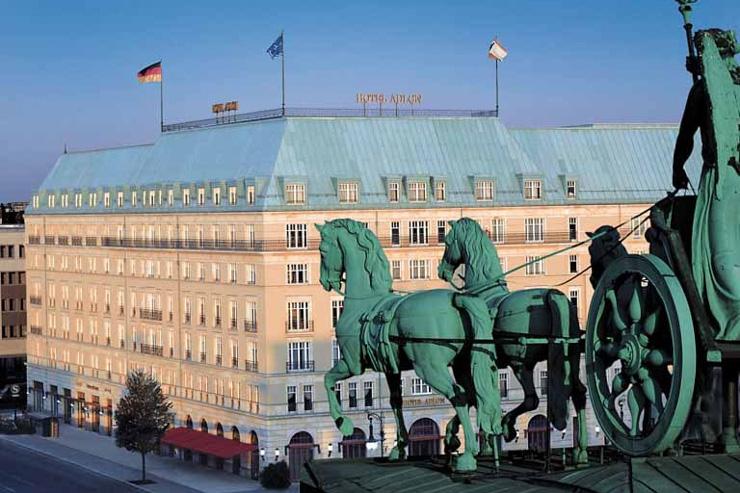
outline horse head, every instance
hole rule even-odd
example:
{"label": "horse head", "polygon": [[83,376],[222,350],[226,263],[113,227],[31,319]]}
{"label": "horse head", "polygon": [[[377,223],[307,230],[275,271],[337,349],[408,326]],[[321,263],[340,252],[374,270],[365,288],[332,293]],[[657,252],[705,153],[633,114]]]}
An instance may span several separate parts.
{"label": "horse head", "polygon": [[389,264],[377,238],[374,233],[358,222],[351,219],[336,219],[321,225],[315,225],[321,236],[319,248],[321,256],[320,282],[326,291],[334,290],[342,294],[341,287],[343,282],[347,284],[346,289],[350,288],[350,279],[357,279],[351,283],[355,292],[360,291],[362,296],[390,291],[391,283]]}
{"label": "horse head", "polygon": [[444,242],[445,248],[441,261],[438,266],[438,277],[444,281],[451,282],[455,271],[460,265],[464,263],[464,259],[462,255],[462,250],[458,241],[458,232],[456,228],[457,221],[452,220],[448,222],[450,226],[450,231],[446,234]]}
{"label": "horse head", "polygon": [[592,274],[590,278],[591,285],[595,288],[608,266],[615,260],[628,254],[627,251],[620,241],[620,236],[617,230],[613,227],[609,225],[602,225],[593,232],[586,232],[587,236],[593,239],[588,249],[590,256]]}
{"label": "horse head", "polygon": [[445,237],[445,250],[441,261],[438,267],[438,277],[450,283],[456,270],[461,265],[465,265],[465,272],[464,279],[468,287],[479,283],[495,281],[502,278],[502,272],[499,259],[494,246],[487,235],[475,220],[468,218],[462,218],[456,221],[449,221],[451,228]]}

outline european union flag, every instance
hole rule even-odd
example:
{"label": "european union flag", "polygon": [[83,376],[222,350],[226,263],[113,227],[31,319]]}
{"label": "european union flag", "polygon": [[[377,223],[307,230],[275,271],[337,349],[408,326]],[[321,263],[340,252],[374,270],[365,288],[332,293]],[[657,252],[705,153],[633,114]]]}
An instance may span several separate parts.
{"label": "european union flag", "polygon": [[271,56],[272,60],[278,56],[283,55],[283,34],[281,34],[272,44],[267,50],[267,53]]}

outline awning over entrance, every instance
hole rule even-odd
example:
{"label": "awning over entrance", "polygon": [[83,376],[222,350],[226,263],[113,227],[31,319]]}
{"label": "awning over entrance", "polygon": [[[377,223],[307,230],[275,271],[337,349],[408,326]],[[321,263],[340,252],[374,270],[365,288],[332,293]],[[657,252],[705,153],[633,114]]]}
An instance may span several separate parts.
{"label": "awning over entrance", "polygon": [[167,429],[161,443],[217,457],[223,459],[230,459],[242,453],[249,452],[258,448],[253,444],[248,444],[203,432],[183,427]]}

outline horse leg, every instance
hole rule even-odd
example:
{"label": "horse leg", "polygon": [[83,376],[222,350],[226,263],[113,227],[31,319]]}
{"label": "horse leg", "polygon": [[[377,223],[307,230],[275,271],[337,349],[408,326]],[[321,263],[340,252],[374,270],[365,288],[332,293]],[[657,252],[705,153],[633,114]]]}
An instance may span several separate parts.
{"label": "horse leg", "polygon": [[401,378],[400,374],[390,374],[386,373],[386,378],[390,393],[390,403],[396,423],[396,444],[389,454],[389,460],[393,461],[402,460],[406,457],[406,452],[405,448],[408,441],[408,435],[404,420],[402,409],[402,399]]}
{"label": "horse leg", "polygon": [[344,416],[341,410],[341,405],[336,396],[334,386],[336,382],[349,378],[352,374],[348,365],[342,357],[325,375],[324,382],[328,399],[330,414],[337,427],[341,432],[343,436],[351,436],[354,430],[354,425],[350,418]]}
{"label": "horse leg", "polygon": [[[476,407],[475,394],[472,378],[469,372],[470,363],[459,356],[453,362],[452,368],[455,381],[463,387],[468,397],[468,407]],[[459,449],[461,443],[457,435],[460,427],[460,421],[456,415],[448,422],[446,428],[444,442],[445,447],[444,451],[446,455],[450,455]]]}
{"label": "horse leg", "polygon": [[464,472],[474,471],[478,468],[475,456],[478,452],[478,446],[475,433],[471,423],[468,411],[468,399],[462,386],[454,382],[446,366],[434,365],[434,358],[417,358],[422,361],[414,360],[414,366],[417,374],[431,387],[450,401],[463,428],[465,439],[465,452],[457,458],[454,470]]}
{"label": "horse leg", "polygon": [[456,415],[447,423],[445,431],[444,444],[444,454],[450,456],[454,452],[458,450],[461,444],[461,443],[457,435],[460,427],[460,422]]}
{"label": "horse leg", "polygon": [[503,419],[504,437],[508,443],[515,438],[516,434],[515,426],[516,420],[523,413],[536,409],[539,404],[539,399],[537,395],[533,379],[533,368],[527,368],[524,364],[516,362],[511,364],[515,376],[522,386],[525,396],[524,400],[516,407],[505,415]]}

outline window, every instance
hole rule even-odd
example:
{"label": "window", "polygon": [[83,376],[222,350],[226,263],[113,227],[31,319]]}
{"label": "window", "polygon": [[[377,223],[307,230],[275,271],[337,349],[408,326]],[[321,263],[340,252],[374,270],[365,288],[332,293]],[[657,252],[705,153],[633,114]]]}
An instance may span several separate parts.
{"label": "window", "polygon": [[336,382],[334,386],[334,389],[335,395],[340,407],[342,406],[342,386],[341,382]]}
{"label": "window", "polygon": [[245,265],[246,277],[246,283],[249,284],[256,284],[256,268],[254,264],[247,264]]}
{"label": "window", "polygon": [[287,248],[307,248],[307,224],[286,224],[286,238]]}
{"label": "window", "polygon": [[573,254],[569,255],[569,272],[572,273],[577,273],[578,271],[578,258],[576,254]]}
{"label": "window", "polygon": [[580,290],[577,288],[570,288],[569,291],[569,298],[572,305],[577,315],[579,312]]}
{"label": "window", "polygon": [[349,382],[348,386],[349,408],[357,408],[357,382]]}
{"label": "window", "polygon": [[247,204],[252,206],[255,202],[255,188],[253,185],[249,185],[248,187],[247,185]]}
{"label": "window", "polygon": [[174,190],[170,189],[168,189],[167,194],[167,205],[171,207],[174,205]]}
{"label": "window", "polygon": [[33,201],[33,207],[35,208],[39,208],[39,199],[38,195],[34,195],[33,198],[32,203]]}
{"label": "window", "polygon": [[344,182],[338,184],[339,198],[339,203],[358,203],[358,183]]}
{"label": "window", "polygon": [[131,206],[133,207],[137,207],[137,193],[136,191],[132,191],[131,198]]}
{"label": "window", "polygon": [[424,259],[410,259],[409,262],[409,278],[413,280],[424,279],[429,279],[429,261]]}
{"label": "window", "polygon": [[287,274],[287,284],[308,284],[308,264],[287,264],[286,268]]}
{"label": "window", "polygon": [[496,244],[501,244],[505,242],[505,220],[502,218],[494,218],[492,221],[491,237],[491,241]]}
{"label": "window", "polygon": [[77,208],[81,208],[82,206],[82,194],[80,193],[76,193],[75,196],[75,207]]}
{"label": "window", "polygon": [[401,280],[402,278],[401,265],[401,260],[391,260],[391,269],[392,279],[395,280]]}
{"label": "window", "polygon": [[341,315],[343,308],[344,303],[343,299],[335,299],[331,301],[331,307],[332,327],[336,327],[338,320]]}
{"label": "window", "polygon": [[388,196],[389,202],[395,203],[400,201],[400,183],[396,181],[393,181],[388,183]]}
{"label": "window", "polygon": [[117,206],[118,208],[122,208],[124,205],[124,196],[123,192],[117,192]]}
{"label": "window", "polygon": [[633,238],[640,238],[644,237],[646,231],[648,226],[646,221],[642,222],[644,218],[639,217],[631,219],[631,230],[633,230]]}
{"label": "window", "polygon": [[531,180],[524,180],[524,198],[527,200],[537,200],[542,198],[542,184],[541,180],[529,179]]}
{"label": "window", "polygon": [[149,207],[154,207],[156,204],[155,200],[156,198],[155,192],[156,191],[152,190],[150,191],[149,192],[149,199],[148,203]]}
{"label": "window", "polygon": [[288,352],[287,371],[313,371],[312,348],[311,342],[305,341],[296,341],[294,342],[288,342]]}
{"label": "window", "polygon": [[197,191],[197,203],[200,207],[205,205],[205,189],[200,187]]}
{"label": "window", "polygon": [[446,183],[443,181],[435,181],[435,200],[442,202],[446,200]]}
{"label": "window", "polygon": [[444,243],[446,234],[446,225],[447,225],[446,221],[442,220],[438,220],[437,223],[437,243],[442,244]]}
{"label": "window", "polygon": [[304,410],[309,411],[313,410],[313,385],[303,385],[303,392]]}
{"label": "window", "polygon": [[569,241],[576,241],[577,239],[578,233],[577,222],[577,218],[573,217],[569,217],[568,230],[568,237]]}
{"label": "window", "polygon": [[527,243],[538,242],[544,242],[544,218],[525,218],[525,240]]}
{"label": "window", "polygon": [[229,187],[229,205],[233,205],[232,206],[237,204],[237,188],[235,187]]}
{"label": "window", "polygon": [[374,382],[370,381],[366,381],[364,384],[364,407],[373,407],[374,403]]}
{"label": "window", "polygon": [[288,312],[287,331],[304,331],[312,329],[312,324],[310,320],[310,301],[289,301],[287,304]]}
{"label": "window", "polygon": [[104,207],[106,208],[110,208],[110,193],[106,192],[103,197],[104,199]]}
{"label": "window", "polygon": [[566,198],[567,198],[571,199],[576,198],[576,180],[571,179],[566,181]]}
{"label": "window", "polygon": [[212,200],[214,205],[217,206],[221,205],[221,189],[217,187],[212,189]]}
{"label": "window", "polygon": [[288,412],[295,412],[297,407],[296,404],[296,385],[287,385],[287,402]]}
{"label": "window", "polygon": [[475,196],[476,200],[481,201],[492,201],[494,198],[494,182],[491,180],[478,180],[475,184]]}
{"label": "window", "polygon": [[411,245],[424,245],[428,244],[428,221],[409,221],[409,241]]}
{"label": "window", "polygon": [[527,256],[526,261],[527,265],[525,270],[525,274],[530,276],[533,275],[540,275],[545,273],[544,264],[544,260],[539,257],[533,256]]}
{"label": "window", "polygon": [[410,181],[408,184],[407,194],[409,202],[425,202],[427,199],[427,183],[422,181]]}
{"label": "window", "polygon": [[53,194],[48,196],[48,207],[50,208],[54,208],[55,206],[55,194],[54,196]]}
{"label": "window", "polygon": [[432,390],[430,386],[423,382],[422,378],[414,377],[412,380],[412,395],[427,395],[432,393]]}
{"label": "window", "polygon": [[287,204],[292,205],[299,205],[305,203],[305,185],[301,183],[294,183],[290,184],[286,184],[285,189],[285,200]]}
{"label": "window", "polygon": [[238,269],[237,264],[233,263],[232,263],[228,265],[229,273],[229,282],[233,284],[236,284],[238,280]]}
{"label": "window", "polygon": [[400,246],[400,222],[396,221],[391,221],[391,246]]}
{"label": "window", "polygon": [[547,395],[548,385],[548,375],[546,370],[541,370],[540,373],[540,389],[541,395],[545,396]]}
{"label": "window", "polygon": [[183,206],[189,206],[190,204],[190,190],[188,189],[183,189],[182,191],[183,195],[182,196],[182,200]]}
{"label": "window", "polygon": [[504,370],[499,370],[499,389],[501,398],[508,398],[509,380],[509,376],[508,372]]}

